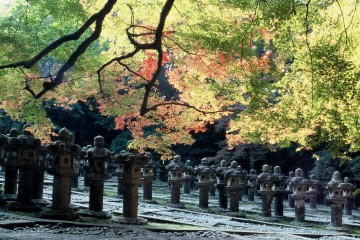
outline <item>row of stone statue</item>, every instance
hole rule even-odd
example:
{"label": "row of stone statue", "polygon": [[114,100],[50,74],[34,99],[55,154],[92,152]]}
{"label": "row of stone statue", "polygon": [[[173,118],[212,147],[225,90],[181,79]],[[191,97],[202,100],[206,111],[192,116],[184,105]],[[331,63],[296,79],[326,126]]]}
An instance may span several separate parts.
{"label": "row of stone statue", "polygon": [[[177,154],[167,167],[169,174],[169,183],[171,187],[171,205],[174,207],[183,207],[180,201],[180,188],[182,183],[184,187],[184,193],[189,193],[195,177],[196,179],[195,184],[199,191],[199,208],[208,208],[208,196],[211,195],[211,188],[215,187],[218,191],[219,203],[219,208],[226,209],[229,200],[229,212],[239,212],[239,203],[242,199],[242,193],[247,193],[249,201],[254,201],[254,195],[257,194],[261,196],[262,200],[262,217],[272,217],[272,211],[271,207],[273,202],[275,217],[283,217],[283,200],[284,196],[288,196],[289,207],[295,208],[295,221],[301,222],[305,220],[305,201],[308,197],[310,201],[310,208],[317,209],[317,197],[319,193],[320,182],[316,181],[312,175],[309,181],[304,176],[303,171],[300,167],[294,172],[290,172],[288,177],[281,173],[281,168],[275,165],[273,173],[270,166],[265,164],[262,169],[262,173],[257,175],[255,170],[250,170],[250,175],[234,161],[229,166],[225,160],[221,161],[218,167],[209,166],[208,162],[206,158],[202,159],[200,166],[193,168],[188,160],[185,165],[181,163],[181,157]],[[345,215],[351,215],[352,209],[352,192],[354,189],[348,178],[341,180],[340,172],[335,171],[331,180],[326,184],[325,189],[327,192],[326,200],[331,206],[331,225],[338,227],[342,225],[342,208],[344,204]]]}
{"label": "row of stone statue", "polygon": [[[57,141],[43,146],[28,130],[29,125],[25,125],[21,135],[14,129],[7,135],[0,135],[1,164],[5,169],[5,181],[3,201],[10,200],[16,194],[15,202],[10,205],[11,209],[26,211],[41,211],[39,204],[42,202],[44,175],[45,170],[54,176],[51,210],[42,211],[41,216],[48,218],[69,218],[78,216],[70,207],[71,191],[71,184],[76,172],[76,160],[86,159],[88,167],[85,176],[89,180],[89,210],[83,210],[81,214],[103,217],[109,217],[109,213],[103,212],[103,203],[104,181],[111,177],[107,170],[107,164],[112,160],[117,164],[118,186],[118,193],[123,195],[123,216],[120,221],[126,223],[139,223],[144,220],[137,217],[138,203],[138,186],[143,185],[143,200],[150,202],[154,202],[152,198],[152,182],[155,177],[155,169],[160,166],[152,160],[151,156],[129,151],[123,151],[118,154],[110,151],[104,147],[104,138],[100,136],[95,137],[94,146],[83,149],[78,145],[74,143],[74,136],[65,127],[59,131]],[[208,208],[208,196],[215,193],[215,187],[219,194],[219,208],[227,209],[228,200],[230,203],[229,212],[239,212],[239,200],[241,200],[243,190],[247,189],[249,200],[253,202],[255,193],[259,194],[262,198],[262,216],[271,218],[271,204],[274,200],[274,211],[276,216],[283,216],[283,193],[289,193],[289,203],[294,202],[296,221],[303,221],[305,217],[305,199],[307,192],[310,196],[310,206],[316,209],[316,199],[318,182],[313,179],[306,180],[301,169],[297,169],[294,176],[287,177],[281,173],[280,167],[275,167],[273,174],[269,165],[263,165],[263,172],[257,176],[255,170],[251,170],[249,175],[234,160],[228,168],[227,163],[224,159],[217,168],[210,167],[206,158],[202,159],[201,164],[193,169],[189,160],[185,165],[181,163],[181,157],[177,154],[166,167],[169,173],[168,182],[171,188],[171,198],[169,205],[175,207],[184,207],[180,200],[180,188],[184,184],[184,193],[190,193],[191,185],[196,185],[199,192],[199,208]],[[350,206],[351,197],[351,184],[342,182],[337,172],[327,186],[329,193],[328,198],[331,203],[334,221],[334,226],[341,225],[342,207],[344,203]],[[192,184],[196,175],[196,184]],[[352,213],[349,206],[347,213]],[[18,191],[17,188],[17,174],[18,176]]]}
{"label": "row of stone statue", "polygon": [[[32,212],[41,211],[40,216],[45,218],[66,219],[73,219],[78,217],[80,211],[75,211],[70,207],[72,178],[76,175],[75,166],[76,158],[80,156],[87,158],[89,168],[86,174],[86,178],[90,179],[89,210],[82,210],[81,214],[105,218],[110,217],[109,213],[103,211],[103,203],[104,181],[112,177],[107,172],[107,162],[113,158],[118,164],[122,176],[120,182],[124,188],[123,215],[118,221],[126,223],[135,223],[143,220],[137,218],[138,196],[138,185],[140,185],[141,167],[149,162],[149,156],[129,151],[122,151],[118,155],[104,147],[104,138],[100,136],[94,137],[94,147],[84,150],[78,145],[74,143],[74,136],[65,127],[58,132],[58,140],[50,144],[42,145],[39,139],[35,138],[28,129],[29,125],[25,125],[20,136],[15,128],[7,135],[0,134],[0,148],[1,154],[0,163],[5,169],[5,176],[4,193],[0,199],[1,204],[9,203],[8,209]],[[53,176],[53,187],[51,209],[41,208],[47,203],[43,199],[44,172],[46,171]]]}

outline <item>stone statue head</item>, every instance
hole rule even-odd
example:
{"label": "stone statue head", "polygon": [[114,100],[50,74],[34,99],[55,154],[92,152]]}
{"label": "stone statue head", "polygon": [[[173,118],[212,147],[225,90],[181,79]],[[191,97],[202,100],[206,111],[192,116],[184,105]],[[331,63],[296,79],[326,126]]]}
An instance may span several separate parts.
{"label": "stone statue head", "polygon": [[350,178],[349,177],[345,177],[344,179],[344,183],[350,183]]}
{"label": "stone statue head", "polygon": [[230,168],[237,169],[238,165],[239,164],[235,161],[232,161],[230,166],[232,167]]}
{"label": "stone statue head", "polygon": [[301,168],[297,168],[295,171],[295,177],[303,177],[304,174],[302,169]]}
{"label": "stone statue head", "polygon": [[208,165],[208,159],[207,158],[203,158],[202,160],[201,158],[201,164],[204,165]]}
{"label": "stone statue head", "polygon": [[341,173],[338,171],[334,171],[332,177],[332,179],[330,180],[335,181],[341,181]]}
{"label": "stone statue head", "polygon": [[66,142],[70,140],[70,132],[64,127],[65,128],[60,129],[58,133],[58,137],[60,141]]}
{"label": "stone statue head", "polygon": [[279,166],[275,166],[274,169],[274,173],[281,173],[281,167]]}
{"label": "stone statue head", "polygon": [[10,137],[18,137],[19,133],[19,132],[16,128],[12,128],[10,131]]}
{"label": "stone statue head", "polygon": [[32,124],[28,123],[24,125],[22,130],[24,135],[31,135],[32,134],[30,130],[30,129],[32,126]]}
{"label": "stone statue head", "polygon": [[174,156],[173,161],[177,163],[180,163],[181,161],[181,156],[177,154],[177,155]]}
{"label": "stone statue head", "polygon": [[289,174],[290,179],[291,178],[295,177],[295,172],[294,171],[290,171]]}
{"label": "stone statue head", "polygon": [[265,164],[264,166],[263,164],[262,171],[264,173],[270,173],[271,171],[271,167],[269,165]]}
{"label": "stone statue head", "polygon": [[96,136],[94,139],[94,146],[99,148],[103,148],[105,144],[104,137],[103,137],[99,135],[100,136]]}
{"label": "stone statue head", "polygon": [[186,160],[186,161],[185,165],[188,166],[192,166],[192,164],[191,160]]}
{"label": "stone statue head", "polygon": [[256,175],[257,173],[255,169],[250,169],[250,174],[252,175]]}
{"label": "stone statue head", "polygon": [[225,160],[221,160],[220,163],[221,168],[222,167],[226,167],[227,165],[227,161]]}

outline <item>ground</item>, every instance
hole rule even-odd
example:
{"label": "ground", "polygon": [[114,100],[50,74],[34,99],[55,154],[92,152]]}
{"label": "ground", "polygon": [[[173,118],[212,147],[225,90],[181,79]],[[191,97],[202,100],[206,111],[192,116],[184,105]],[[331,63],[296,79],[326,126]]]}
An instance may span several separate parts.
{"label": "ground", "polygon": [[[247,196],[243,196],[238,214],[232,214],[222,211],[218,211],[217,204],[217,196],[209,196],[209,209],[198,209],[198,191],[192,190],[192,194],[181,194],[181,200],[185,205],[186,209],[177,209],[166,206],[170,196],[170,191],[166,183],[159,181],[154,182],[153,197],[159,204],[150,204],[141,202],[142,191],[139,187],[139,217],[146,219],[149,222],[145,225],[128,225],[120,224],[114,221],[122,215],[122,200],[117,197],[117,177],[107,180],[105,187],[104,210],[112,213],[112,219],[97,219],[86,217],[81,217],[74,221],[51,220],[39,218],[37,213],[26,213],[10,211],[7,208],[8,204],[0,209],[0,240],[23,239],[29,240],[52,239],[76,240],[81,239],[154,239],[158,240],[165,239],[271,239],[351,239],[360,238],[360,211],[353,211],[353,216],[343,216],[344,227],[340,228],[330,228],[330,207],[326,205],[319,205],[317,210],[311,210],[306,204],[306,221],[302,223],[295,223],[294,218],[294,209],[288,207],[285,200],[284,217],[280,218],[273,217],[269,218],[261,217],[261,197],[256,195],[255,202],[247,201]],[[78,189],[73,189],[72,194],[71,207],[75,209],[86,209],[88,205],[88,189],[82,185],[82,178]],[[50,203],[52,191],[52,176],[46,175],[44,194],[44,199]],[[3,175],[0,174],[0,182],[4,180]]]}

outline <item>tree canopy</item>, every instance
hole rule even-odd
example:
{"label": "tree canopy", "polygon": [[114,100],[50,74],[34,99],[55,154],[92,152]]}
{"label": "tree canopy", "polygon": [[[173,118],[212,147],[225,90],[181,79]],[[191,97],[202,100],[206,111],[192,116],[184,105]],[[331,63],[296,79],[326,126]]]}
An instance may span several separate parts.
{"label": "tree canopy", "polygon": [[15,119],[36,123],[34,129],[39,137],[46,139],[53,127],[44,110],[49,106],[44,101],[55,100],[58,105],[67,108],[78,101],[86,102],[89,97],[95,97],[102,115],[115,116],[115,127],[120,130],[130,129],[134,138],[133,147],[142,150],[154,150],[167,159],[172,153],[168,148],[176,143],[193,144],[191,133],[205,131],[207,124],[225,120],[227,127],[227,144],[230,149],[241,143],[262,143],[271,146],[288,146],[294,141],[310,149],[326,142],[334,150],[358,151],[360,147],[359,109],[360,101],[359,35],[360,15],[357,0],[184,0],[165,0],[147,1],[125,0],[16,0],[0,15],[0,107]]}

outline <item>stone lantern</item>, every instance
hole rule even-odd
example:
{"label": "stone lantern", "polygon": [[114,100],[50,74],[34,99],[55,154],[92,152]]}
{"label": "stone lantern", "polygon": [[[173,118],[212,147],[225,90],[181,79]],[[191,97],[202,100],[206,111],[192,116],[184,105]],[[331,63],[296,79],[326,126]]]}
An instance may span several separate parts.
{"label": "stone lantern", "polygon": [[111,178],[111,174],[107,174],[107,164],[110,160],[112,156],[112,152],[103,146],[105,145],[104,138],[101,136],[96,136],[94,139],[94,148],[90,148],[87,152],[88,159],[89,163],[89,168],[85,176],[90,180],[89,205],[89,211],[85,210],[80,213],[87,216],[99,218],[109,218],[112,216],[108,213],[103,211],[103,203],[104,185],[104,181]]}
{"label": "stone lantern", "polygon": [[308,184],[308,180],[303,177],[303,171],[300,167],[295,170],[295,177],[292,178],[290,183],[293,190],[293,198],[295,202],[295,221],[298,222],[303,222],[305,219],[305,200],[307,189]]}
{"label": "stone lantern", "polygon": [[184,193],[186,194],[190,194],[191,189],[194,181],[194,168],[192,166],[191,160],[187,160],[185,164],[185,169],[183,174],[184,180]]}
{"label": "stone lantern", "polygon": [[42,205],[46,205],[46,201],[43,198],[44,175],[46,168],[46,157],[47,153],[45,149],[42,147],[38,149],[37,154],[35,166],[35,170],[33,173],[32,195],[32,200]]}
{"label": "stone lantern", "polygon": [[[117,176],[118,182],[117,190],[117,194],[119,198],[123,198],[124,188],[122,178],[123,180],[124,164],[120,162],[117,162],[117,168],[115,170],[115,176]],[[127,152],[123,150],[119,153],[122,154],[126,153]]]}
{"label": "stone lantern", "polygon": [[83,179],[84,183],[84,187],[90,187],[90,179],[86,176],[88,176],[89,168],[90,168],[89,163],[88,156],[87,154],[88,150],[92,148],[92,145],[87,145],[87,146],[82,148],[81,156],[83,159],[84,164],[83,165],[84,177]]}
{"label": "stone lantern", "polygon": [[248,195],[248,201],[254,201],[255,191],[257,184],[257,173],[255,169],[251,169],[248,175],[247,176]]}
{"label": "stone lantern", "polygon": [[5,145],[5,139],[3,134],[1,138],[2,146],[2,154],[1,163],[4,168],[5,166],[5,170],[4,193],[4,199],[9,200],[16,200],[17,188],[18,169],[16,165],[17,161],[19,140],[17,138],[19,134],[17,129],[13,128],[10,132],[10,134]]}
{"label": "stone lantern", "polygon": [[350,178],[346,177],[344,179],[344,183],[342,184],[343,190],[343,194],[345,199],[344,208],[344,214],[347,215],[352,215],[353,203],[353,199],[352,192],[354,189],[355,188],[353,184],[350,183]]}
{"label": "stone lantern", "polygon": [[156,181],[156,170],[159,166],[159,164],[154,161],[150,152],[149,152],[146,154],[150,160],[149,162],[142,167],[142,176],[144,180],[143,183],[143,201],[147,203],[150,203],[157,204],[157,201],[152,199],[152,184],[155,179]]}
{"label": "stone lantern", "polygon": [[294,208],[295,206],[295,202],[293,196],[293,190],[291,184],[291,179],[295,177],[295,173],[294,171],[290,171],[288,177],[286,181],[286,187],[285,192],[288,196],[288,205],[290,208]]}
{"label": "stone lantern", "polygon": [[345,201],[344,194],[343,196],[344,191],[343,184],[341,179],[341,175],[339,171],[335,171],[334,173],[333,171],[332,179],[328,182],[326,187],[329,191],[326,200],[330,203],[331,207],[331,226],[334,227],[342,227],[342,205],[343,205]]}
{"label": "stone lantern", "polygon": [[209,167],[207,158],[203,158],[200,165],[194,169],[195,174],[196,173],[198,181],[197,182],[197,186],[199,190],[199,207],[202,208],[208,208],[208,203],[209,191],[212,184],[211,176],[212,174],[212,169]]}
{"label": "stone lantern", "polygon": [[232,212],[239,212],[239,194],[241,190],[242,181],[243,177],[243,173],[237,170],[238,166],[237,162],[232,160],[230,168],[224,173],[224,176],[227,184],[226,189],[227,189],[230,202],[229,210]]}
{"label": "stone lantern", "polygon": [[273,184],[274,178],[271,173],[271,168],[269,165],[265,164],[262,168],[262,173],[258,175],[257,179],[259,183],[261,189],[257,191],[260,196],[261,194],[262,200],[262,216],[265,217],[271,217],[271,207],[272,197],[275,193],[273,190]]}
{"label": "stone lantern", "polygon": [[184,208],[184,203],[183,205],[180,201],[180,187],[184,180],[183,175],[183,173],[185,169],[184,165],[181,162],[181,156],[179,155],[175,155],[172,161],[166,167],[169,172],[169,177],[168,181],[170,185],[171,191],[171,199],[169,204],[168,205],[172,207],[179,208]]}
{"label": "stone lantern", "polygon": [[210,173],[211,171],[210,176],[211,182],[209,194],[211,196],[216,196],[216,186],[215,186],[217,182],[216,173],[216,166],[217,165],[213,164],[210,167]]}
{"label": "stone lantern", "polygon": [[310,180],[307,182],[309,183],[308,188],[308,192],[310,200],[310,208],[312,209],[316,209],[317,207],[317,196],[319,192],[318,189],[319,182],[316,179],[316,177],[313,173],[310,177]]}
{"label": "stone lantern", "polygon": [[280,166],[275,166],[274,169],[273,178],[274,176],[273,188],[274,194],[273,198],[274,208],[274,215],[278,217],[282,217],[283,215],[283,195],[285,188],[285,175],[281,173],[281,169]]}
{"label": "stone lantern", "polygon": [[221,160],[220,165],[216,170],[216,174],[217,180],[216,188],[218,189],[219,199],[219,208],[222,209],[226,209],[227,207],[227,196],[226,189],[227,183],[225,177],[225,173],[228,169],[228,165],[226,160]]}
{"label": "stone lantern", "polygon": [[18,193],[16,203],[11,205],[9,208],[12,210],[28,211],[29,212],[36,211],[40,211],[41,209],[38,205],[32,202],[32,189],[33,185],[38,183],[33,183],[33,179],[34,171],[39,170],[37,167],[37,152],[41,147],[41,143],[39,139],[35,138],[29,130],[30,124],[26,124],[23,128],[23,134],[18,137],[17,145],[18,149],[17,156],[16,165],[19,170],[19,174]]}
{"label": "stone lantern", "polygon": [[51,166],[52,167],[48,169],[48,173],[54,176],[53,183],[52,206],[52,211],[42,213],[42,218],[67,219],[77,219],[77,214],[69,208],[69,206],[71,199],[71,181],[74,174],[74,157],[81,153],[81,147],[73,142],[73,138],[71,133],[65,128],[63,128],[59,131],[58,136],[59,140],[46,146],[46,150],[51,154],[53,158],[53,162]]}
{"label": "stone lantern", "polygon": [[[139,153],[134,149],[129,149],[128,152],[121,153],[115,156],[115,160],[120,164],[123,164],[123,172],[122,183],[124,188],[123,203],[123,216],[118,218],[116,221],[125,224],[146,224],[147,222],[145,219],[138,217],[138,186],[141,185],[141,168],[149,162],[149,158],[144,154]],[[131,143],[131,141],[128,142]]]}

